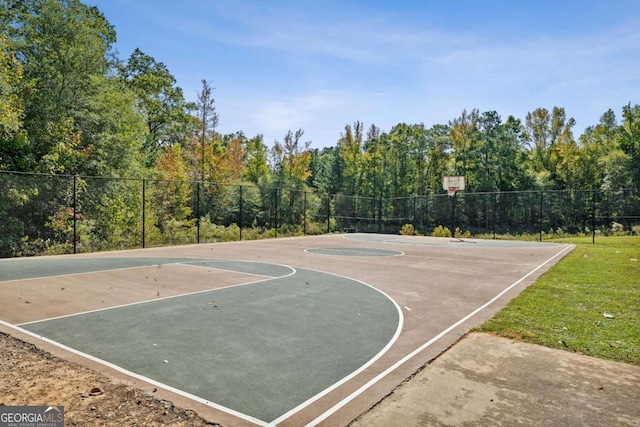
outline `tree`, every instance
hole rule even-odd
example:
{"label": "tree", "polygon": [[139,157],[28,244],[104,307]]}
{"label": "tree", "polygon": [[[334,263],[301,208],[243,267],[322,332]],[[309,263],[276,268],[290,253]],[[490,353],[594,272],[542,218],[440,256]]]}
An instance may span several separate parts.
{"label": "tree", "polygon": [[[115,31],[97,8],[84,5],[77,0],[36,0],[16,1],[7,1],[12,16],[10,32],[18,57],[24,68],[25,95],[24,102],[25,108],[24,127],[32,144],[33,168],[56,172],[82,172],[82,168],[74,170],[72,153],[83,151],[85,155],[96,155],[86,138],[89,130],[82,128],[92,109],[92,100],[104,89],[103,85],[112,66],[112,45],[115,41]],[[72,164],[65,164],[68,159]]]}
{"label": "tree", "polygon": [[343,187],[349,195],[355,195],[360,185],[361,177],[361,169],[363,142],[363,124],[359,121],[354,123],[353,128],[349,125],[345,126],[344,134],[342,133],[337,145],[337,148],[344,166],[343,171]]}
{"label": "tree", "polygon": [[9,40],[5,35],[0,35],[0,101],[0,138],[0,169],[23,170],[30,161],[28,153],[30,151],[29,142],[26,134],[23,130],[24,109],[20,86],[23,75],[22,66],[16,58],[15,53],[10,45]]}
{"label": "tree", "polygon": [[476,188],[477,182],[481,182],[480,174],[481,166],[481,157],[480,153],[481,143],[478,126],[479,126],[479,113],[477,109],[473,109],[469,114],[465,109],[460,116],[449,123],[450,131],[450,138],[452,143],[453,151],[452,163],[450,173],[454,175],[464,175],[466,178],[466,184],[467,190],[472,191]]}
{"label": "tree", "polygon": [[188,181],[188,169],[183,156],[183,151],[180,144],[176,143],[161,153],[157,158],[155,171],[160,180],[156,185],[156,190],[154,194],[154,207],[159,208],[159,219],[163,225],[171,220],[184,221],[191,213],[191,209],[189,203],[191,196],[191,190]]}
{"label": "tree", "polygon": [[339,169],[336,165],[341,160],[336,147],[326,147],[321,150],[315,149],[311,151],[310,171],[311,173],[307,180],[307,184],[321,194],[334,194],[340,192],[342,189],[341,173],[339,173]]}
{"label": "tree", "polygon": [[620,147],[629,158],[631,167],[630,173],[633,181],[634,186],[640,186],[640,105],[631,106],[631,103],[622,108],[622,124],[619,133],[619,141]]}
{"label": "tree", "polygon": [[24,75],[20,86],[24,108],[23,134],[19,136],[21,159],[19,166],[21,170],[92,175],[130,175],[137,169],[141,122],[130,91],[113,77],[115,60],[111,45],[115,42],[115,31],[97,8],[87,6],[76,0],[6,0],[2,20],[6,22],[10,42],[23,69]]}
{"label": "tree", "polygon": [[287,132],[282,143],[276,141],[272,150],[272,154],[274,159],[274,164],[277,169],[276,173],[280,178],[279,184],[296,188],[303,186],[310,174],[310,168],[311,154],[309,149],[311,141],[302,142],[301,139],[304,133],[303,129],[299,129],[294,133],[290,130]]}
{"label": "tree", "polygon": [[200,155],[201,169],[200,179],[205,180],[205,146],[208,140],[213,139],[218,122],[218,117],[215,106],[215,100],[212,95],[212,89],[208,82],[205,79],[201,80],[202,88],[197,97],[197,101],[198,117],[200,121]]}
{"label": "tree", "polygon": [[[554,145],[558,143],[570,144],[574,141],[571,129],[575,124],[575,120],[572,118],[567,119],[564,108],[554,107],[551,113],[545,108],[539,108],[530,113],[527,113],[523,133],[526,141],[530,144],[532,169],[541,176],[546,175],[550,176],[551,181],[550,185],[553,185],[554,164],[553,163],[552,153]],[[556,155],[555,160],[559,159]]]}
{"label": "tree", "polygon": [[242,132],[240,132],[228,136],[229,141],[225,141],[223,137],[223,144],[225,148],[224,153],[225,162],[227,170],[226,177],[226,181],[233,182],[237,182],[244,176],[246,168],[247,152],[245,147],[246,139]]}
{"label": "tree", "polygon": [[426,134],[427,138],[427,162],[424,174],[427,181],[428,194],[434,193],[440,190],[441,186],[441,180],[447,166],[452,148],[452,144],[449,137],[451,130],[447,125],[436,124],[427,130]]}
{"label": "tree", "polygon": [[15,54],[10,47],[8,39],[5,35],[0,34],[0,98],[3,102],[0,102],[0,137],[5,138],[13,136],[21,129],[22,125],[23,108],[19,85],[23,77],[22,66],[16,59]]}
{"label": "tree", "polygon": [[127,62],[119,67],[119,73],[120,77],[135,96],[137,109],[143,115],[147,130],[144,149],[147,165],[151,165],[162,147],[171,145],[177,142],[184,142],[186,136],[194,125],[190,113],[196,109],[195,104],[186,102],[181,88],[176,86],[176,79],[162,62],[158,62],[152,57],[144,53],[140,49],[136,48],[129,58]]}
{"label": "tree", "polygon": [[246,141],[246,160],[245,179],[254,184],[263,184],[268,182],[269,178],[268,156],[267,153],[268,151],[266,146],[263,142],[263,135],[257,135],[257,136]]}
{"label": "tree", "polygon": [[614,111],[610,109],[602,115],[597,125],[587,127],[579,139],[579,143],[580,153],[579,160],[580,185],[584,188],[598,188],[602,185],[604,176],[603,174],[604,170],[600,167],[600,160],[609,153],[614,150],[619,149],[618,144],[619,128]]}

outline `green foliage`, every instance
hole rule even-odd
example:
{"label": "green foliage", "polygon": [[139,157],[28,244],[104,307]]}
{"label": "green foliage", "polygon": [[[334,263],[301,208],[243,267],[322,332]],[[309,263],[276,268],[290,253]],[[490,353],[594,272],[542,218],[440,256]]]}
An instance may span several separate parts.
{"label": "green foliage", "polygon": [[471,238],[472,236],[471,232],[468,230],[467,230],[463,232],[461,230],[459,227],[456,227],[454,231],[454,237],[457,238]]}
{"label": "green foliage", "polygon": [[414,228],[413,224],[404,224],[400,230],[400,234],[402,235],[413,236],[420,236],[421,234]]}
{"label": "green foliage", "polygon": [[[19,93],[19,85],[23,76],[23,70],[22,65],[18,62],[6,36],[0,33],[0,100],[0,139],[9,138],[17,133],[22,127],[23,107],[23,103]],[[3,162],[0,159],[0,167]]]}
{"label": "green foliage", "polygon": [[441,225],[440,225],[435,228],[434,229],[431,235],[431,236],[436,237],[452,237],[450,229]]}
{"label": "green foliage", "polygon": [[[236,224],[257,236],[300,234],[307,227],[307,233],[326,232],[328,214],[330,231],[344,225],[346,216],[370,222],[390,219],[396,227],[409,220],[420,229],[447,222],[446,206],[434,197],[443,194],[440,181],[445,174],[465,174],[468,192],[569,189],[606,190],[595,216],[617,219],[624,229],[596,224],[600,235],[632,234],[633,230],[626,218],[634,212],[637,195],[618,195],[615,190],[640,186],[640,105],[623,105],[620,125],[612,109],[605,112],[597,125],[588,127],[576,142],[571,132],[576,122],[560,107],[538,108],[527,114],[523,123],[510,115],[504,122],[497,111],[464,110],[447,124],[433,125],[398,123],[386,133],[371,123],[368,131],[360,120],[346,126],[335,146],[310,151],[311,142],[302,140],[304,130],[288,131],[283,140],[267,148],[261,134],[249,139],[240,131],[224,135],[216,133],[218,119],[211,85],[204,79],[196,104],[186,101],[167,65],[137,49],[124,62],[115,56],[116,31],[99,10],[76,0],[4,0],[0,12],[0,147],[0,170],[157,180],[157,186],[148,189],[144,228],[153,242],[194,242],[196,218],[204,217],[217,224]],[[535,208],[538,202],[525,195],[512,198],[502,194],[499,200],[460,198],[457,214],[465,226],[486,231],[493,218],[506,226],[496,232],[534,240],[540,236],[530,229],[544,226],[543,239],[587,232],[589,209],[571,198],[545,199],[542,220]],[[68,251],[60,242],[69,239],[69,195],[52,193],[50,197],[34,197],[30,186],[11,188],[0,206],[0,219],[7,233],[0,233],[0,254]],[[80,183],[81,208],[92,216],[79,220],[78,242],[83,251],[137,245],[141,242],[141,195],[137,186],[124,186],[126,194],[108,189],[103,195]],[[439,227],[433,233],[466,237],[470,232]],[[328,195],[340,195],[332,205],[327,201]]]}

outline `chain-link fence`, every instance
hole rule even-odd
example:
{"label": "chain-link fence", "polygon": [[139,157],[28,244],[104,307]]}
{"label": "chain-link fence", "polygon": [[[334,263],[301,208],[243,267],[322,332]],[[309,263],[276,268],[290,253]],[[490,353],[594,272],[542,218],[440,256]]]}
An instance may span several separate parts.
{"label": "chain-link fence", "polygon": [[443,194],[388,199],[378,198],[367,198],[339,195],[332,197],[332,216],[335,220],[337,230],[388,233],[399,233],[405,224],[411,224],[417,233],[429,235],[439,226],[446,227],[453,234],[457,228],[459,233],[474,236],[532,235],[541,240],[565,235],[630,234],[640,234],[640,189],[624,189],[620,190],[562,190],[473,193],[458,192],[454,198]]}
{"label": "chain-link fence", "polygon": [[0,171],[0,257],[91,252],[107,250],[237,240],[250,240],[269,237],[357,231],[396,234],[408,223],[419,234],[429,235],[439,226],[473,236],[531,235],[539,239],[566,234],[640,233],[640,191],[636,189],[612,190],[584,190],[472,193],[459,192],[453,199],[444,194],[385,199],[323,194],[300,190],[248,185],[229,185],[206,182],[32,174]]}
{"label": "chain-link fence", "polygon": [[0,171],[0,257],[6,257],[90,252],[106,250],[185,244],[322,233],[328,231],[327,196],[321,197],[307,191],[245,185],[227,185],[205,182],[48,175],[8,172]]}

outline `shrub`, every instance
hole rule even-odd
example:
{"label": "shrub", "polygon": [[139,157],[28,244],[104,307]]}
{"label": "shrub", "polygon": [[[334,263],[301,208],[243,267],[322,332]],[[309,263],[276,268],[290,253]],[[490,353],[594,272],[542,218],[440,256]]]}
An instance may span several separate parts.
{"label": "shrub", "polygon": [[459,227],[455,227],[457,228],[454,231],[454,237],[459,238],[471,238],[472,236],[470,231],[468,230],[464,231],[466,232],[461,232],[460,228]]}
{"label": "shrub", "polygon": [[433,229],[432,236],[435,237],[451,237],[451,230],[446,227],[442,227],[444,226],[440,225]]}
{"label": "shrub", "polygon": [[402,235],[415,236],[419,236],[421,235],[415,228],[412,224],[404,224],[400,230],[400,234]]}

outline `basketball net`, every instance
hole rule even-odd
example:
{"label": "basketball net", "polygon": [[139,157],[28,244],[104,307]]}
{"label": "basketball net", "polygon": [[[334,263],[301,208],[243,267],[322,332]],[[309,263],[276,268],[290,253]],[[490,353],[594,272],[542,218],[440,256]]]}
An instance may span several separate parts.
{"label": "basketball net", "polygon": [[448,196],[450,197],[454,197],[456,193],[456,191],[460,188],[458,187],[448,187],[447,192],[448,190]]}

